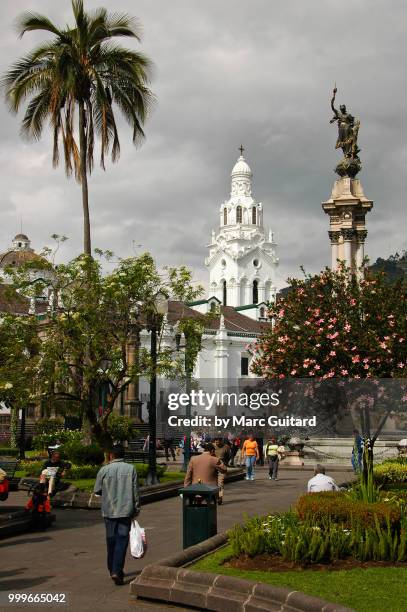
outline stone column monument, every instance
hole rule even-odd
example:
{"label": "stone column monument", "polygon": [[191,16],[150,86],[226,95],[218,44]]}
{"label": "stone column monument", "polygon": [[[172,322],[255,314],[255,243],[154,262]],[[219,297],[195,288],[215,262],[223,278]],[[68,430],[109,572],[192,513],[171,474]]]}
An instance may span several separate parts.
{"label": "stone column monument", "polygon": [[337,269],[339,261],[344,261],[346,266],[356,271],[362,264],[364,257],[364,243],[367,235],[365,214],[373,208],[373,201],[368,199],[364,194],[360,180],[355,178],[362,166],[359,157],[360,150],[357,143],[360,121],[355,119],[347,110],[345,105],[341,105],[338,111],[334,105],[337,88],[334,87],[331,105],[334,115],[330,123],[338,122],[338,137],[335,148],[342,149],[343,157],[334,170],[341,177],[335,181],[330,198],[321,204],[323,209],[330,217],[329,237],[331,242],[331,266],[333,270]]}

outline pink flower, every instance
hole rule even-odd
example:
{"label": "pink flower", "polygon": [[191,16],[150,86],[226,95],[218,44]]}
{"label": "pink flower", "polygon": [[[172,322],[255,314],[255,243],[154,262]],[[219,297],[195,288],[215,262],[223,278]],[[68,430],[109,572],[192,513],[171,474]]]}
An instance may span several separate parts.
{"label": "pink flower", "polygon": [[292,376],[296,376],[294,375],[298,372],[296,371],[298,370],[294,369],[293,370],[292,369],[290,373]]}
{"label": "pink flower", "polygon": [[336,351],[332,350],[333,351],[330,351],[329,355],[333,357],[336,356]]}
{"label": "pink flower", "polygon": [[321,368],[317,363],[314,367],[315,370],[320,370]]}
{"label": "pink flower", "polygon": [[348,324],[345,324],[344,329],[347,333],[348,332],[351,330],[351,325],[347,323]]}
{"label": "pink flower", "polygon": [[352,306],[356,305],[356,301],[353,297],[350,301],[350,305]]}
{"label": "pink flower", "polygon": [[341,368],[340,373],[344,376],[348,375],[348,370],[346,369],[342,369]]}
{"label": "pink flower", "polygon": [[352,363],[359,363],[360,361],[360,356],[358,355],[356,355],[352,357]]}

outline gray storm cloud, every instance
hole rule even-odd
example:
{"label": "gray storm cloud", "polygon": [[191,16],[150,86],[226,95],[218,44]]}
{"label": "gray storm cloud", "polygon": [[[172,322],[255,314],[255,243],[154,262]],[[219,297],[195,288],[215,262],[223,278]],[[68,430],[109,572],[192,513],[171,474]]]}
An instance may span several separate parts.
{"label": "gray storm cloud", "polygon": [[[406,248],[404,224],[406,215],[404,179],[407,160],[405,99],[406,89],[406,49],[404,40],[407,6],[401,1],[343,0],[306,3],[300,0],[283,3],[234,0],[192,2],[185,0],[139,0],[87,0],[88,9],[99,6],[136,15],[144,26],[142,48],[157,65],[152,87],[159,101],[146,127],[147,140],[140,150],[133,148],[127,126],[120,121],[122,152],[118,164],[109,164],[106,173],[97,168],[90,181],[93,246],[112,249],[121,257],[148,248],[162,265],[190,264],[198,280],[207,280],[203,263],[211,228],[217,226],[219,205],[228,195],[231,170],[242,142],[254,174],[254,194],[264,205],[266,225],[273,227],[279,247],[281,279],[298,274],[300,265],[313,272],[329,264],[328,223],[319,204],[329,196],[339,155],[334,149],[335,127],[329,125],[331,91],[335,80],[338,87],[338,102],[345,102],[352,113],[361,119],[360,140],[363,169],[360,177],[367,195],[376,203],[368,218],[367,252],[372,260]],[[20,227],[20,218],[36,249],[50,243],[49,235],[62,232],[71,238],[60,251],[61,259],[76,255],[81,249],[82,223],[79,185],[65,178],[63,167],[52,170],[50,137],[47,132],[39,143],[28,143],[19,138],[19,118],[11,117],[3,101],[0,105],[1,134],[0,151],[0,245],[3,250]],[[40,38],[29,33],[19,41],[12,26],[17,16],[24,10],[38,11],[63,24],[71,20],[69,0],[3,0],[0,10],[0,68],[2,72]]]}

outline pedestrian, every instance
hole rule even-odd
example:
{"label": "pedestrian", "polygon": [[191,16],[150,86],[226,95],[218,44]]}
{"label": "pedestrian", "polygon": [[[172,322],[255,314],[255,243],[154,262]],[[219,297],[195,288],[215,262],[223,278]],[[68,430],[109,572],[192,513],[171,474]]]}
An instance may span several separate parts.
{"label": "pedestrian", "polygon": [[167,432],[166,432],[163,439],[166,461],[169,461],[169,453],[171,453],[172,458],[174,462],[176,461],[174,445],[174,440],[173,435],[172,435]]}
{"label": "pedestrian", "polygon": [[[230,448],[228,444],[226,444],[223,438],[220,437],[215,440],[215,456],[226,466],[228,465],[230,458]],[[219,492],[218,503],[220,505],[223,503],[224,491],[225,473],[218,471],[218,481],[217,483],[220,490]]]}
{"label": "pedestrian", "polygon": [[245,460],[246,466],[246,480],[255,480],[255,464],[259,457],[259,452],[258,445],[254,437],[253,433],[250,433],[248,439],[244,441],[242,452],[242,460]]}
{"label": "pedestrian", "polygon": [[309,494],[310,493],[326,491],[338,491],[339,489],[334,480],[330,477],[325,475],[325,469],[321,464],[317,464],[314,469],[314,477],[309,480],[307,489]]}
{"label": "pedestrian", "polygon": [[354,440],[353,443],[351,461],[353,469],[355,473],[363,471],[362,470],[363,446],[363,439],[358,430],[354,428],[353,433]]}
{"label": "pedestrian", "polygon": [[240,448],[240,439],[237,435],[232,439],[231,444],[231,453],[230,466],[234,466],[237,453]]}
{"label": "pedestrian", "polygon": [[227,473],[227,468],[215,454],[215,446],[211,443],[207,443],[203,445],[203,452],[199,455],[192,456],[189,462],[187,471],[185,476],[184,483],[184,487],[194,484],[203,484],[215,486],[218,486],[218,473]]}
{"label": "pedestrian", "polygon": [[279,454],[279,445],[278,445],[275,437],[271,437],[267,443],[265,449],[265,456],[268,461],[269,469],[269,479],[278,480]]}
{"label": "pedestrian", "polygon": [[98,472],[94,488],[94,493],[102,496],[102,515],[105,521],[107,550],[107,564],[110,575],[116,585],[123,585],[125,559],[128,545],[131,522],[139,513],[140,505],[140,499],[136,471],[133,465],[124,462],[124,448],[120,445],[115,445],[110,452],[110,462],[102,467]]}

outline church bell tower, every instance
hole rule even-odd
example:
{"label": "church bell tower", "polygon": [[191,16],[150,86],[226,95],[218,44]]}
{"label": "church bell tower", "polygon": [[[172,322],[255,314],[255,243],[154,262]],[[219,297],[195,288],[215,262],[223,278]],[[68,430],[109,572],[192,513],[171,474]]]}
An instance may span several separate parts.
{"label": "church bell tower", "polygon": [[244,149],[240,146],[240,155],[231,172],[231,190],[229,199],[221,203],[219,215],[219,228],[217,232],[213,231],[209,247],[209,255],[204,262],[209,269],[210,279],[209,297],[215,296],[224,306],[243,307],[264,302],[274,301],[276,293],[276,273],[278,262],[275,252],[276,246],[271,229],[266,233],[263,224],[263,206],[252,197],[252,171],[243,155]]}

